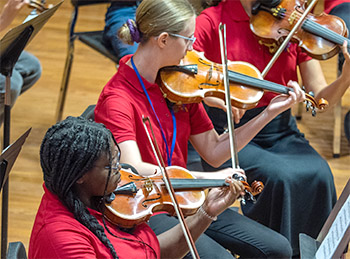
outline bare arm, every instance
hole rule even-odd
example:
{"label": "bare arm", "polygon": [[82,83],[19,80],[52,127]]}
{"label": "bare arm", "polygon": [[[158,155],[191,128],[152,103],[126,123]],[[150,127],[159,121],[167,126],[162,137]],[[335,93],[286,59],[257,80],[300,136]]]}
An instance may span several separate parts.
{"label": "bare arm", "polygon": [[[213,218],[223,212],[227,208],[237,199],[239,195],[243,194],[243,184],[227,177],[226,182],[230,183],[230,188],[215,188],[210,191],[202,207],[205,212]],[[182,258],[189,250],[187,243],[184,237],[182,229],[179,224],[178,225],[157,236],[160,244],[161,254],[161,258]],[[195,215],[187,217],[186,222],[193,238],[195,240],[206,230],[211,223],[213,221],[203,213],[199,211]]]}
{"label": "bare arm", "polygon": [[23,6],[23,5],[28,3],[30,1],[28,0],[9,0],[4,6],[2,11],[0,15],[0,31],[4,30],[6,27],[10,25],[19,11]]}
{"label": "bare arm", "polygon": [[350,85],[350,56],[348,52],[347,53],[346,43],[342,46],[342,50],[344,54],[345,60],[343,67],[343,71],[340,77],[331,84],[327,84],[322,71],[320,64],[317,60],[311,60],[300,64],[300,70],[303,83],[307,91],[311,91],[314,92],[316,100],[324,98],[328,101],[330,106],[336,104],[341,98]]}
{"label": "bare arm", "polygon": [[[202,206],[204,211],[209,215],[213,217],[217,216],[235,201],[239,196],[244,194],[243,191],[244,188],[242,183],[231,179],[227,177],[226,182],[230,183],[230,188],[215,188],[210,191],[203,205]],[[185,240],[181,226],[178,225],[163,233],[158,236],[161,250],[161,257],[168,258],[179,258],[184,256],[189,250],[186,240]],[[143,162],[136,141],[125,141],[118,144],[121,150],[121,163],[127,163],[133,165],[138,172],[143,175],[152,175],[158,168],[157,166]],[[195,240],[206,230],[212,221],[211,219],[201,212],[197,212],[196,214],[186,218],[186,222],[193,238]]]}
{"label": "bare arm", "polygon": [[121,150],[121,157],[120,162],[122,163],[126,163],[131,165],[141,174],[146,176],[153,175],[157,172],[159,172],[159,168],[158,165],[154,165],[149,163],[143,162],[140,151],[136,142],[131,140],[129,140],[119,143],[118,143]]}
{"label": "bare arm", "polygon": [[[235,130],[237,151],[241,150],[244,146],[248,144],[251,139],[268,123],[276,116],[282,112],[288,109],[296,103],[304,100],[305,96],[296,82],[289,82],[288,85],[294,88],[294,92],[290,92],[290,96],[280,95],[274,98],[265,110],[257,116],[242,126]],[[230,152],[229,135],[227,134],[218,135],[214,129],[200,134],[190,136],[191,143],[204,160],[205,159],[211,166],[215,167],[219,166],[230,158]]]}
{"label": "bare arm", "polygon": [[[154,175],[160,171],[158,165],[154,165],[143,161],[138,147],[136,141],[125,141],[118,144],[121,150],[121,163],[126,163],[132,165],[141,175],[148,176]],[[215,172],[215,174],[211,174],[207,172],[197,172],[191,171],[191,174],[197,178],[214,179],[224,179],[227,177],[231,176],[235,173],[239,174],[244,176],[244,170],[228,168]],[[215,135],[217,133],[214,131]]]}

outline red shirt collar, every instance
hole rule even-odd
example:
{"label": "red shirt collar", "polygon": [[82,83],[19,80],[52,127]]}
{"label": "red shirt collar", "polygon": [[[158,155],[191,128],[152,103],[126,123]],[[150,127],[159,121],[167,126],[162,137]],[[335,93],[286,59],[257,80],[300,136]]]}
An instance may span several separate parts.
{"label": "red shirt collar", "polygon": [[[132,55],[132,54],[124,56],[120,59],[119,64],[118,72],[120,72],[118,76],[124,77],[130,84],[135,89],[140,92],[143,92],[143,90],[140,82],[133,68],[132,68],[127,64],[126,63],[131,59]],[[141,76],[141,78],[144,84],[146,89],[149,89],[153,87],[157,87],[159,86],[155,83],[151,83]],[[135,74],[135,76],[129,76],[133,74]]]}
{"label": "red shirt collar", "polygon": [[228,14],[228,15],[232,20],[237,21],[248,21],[251,19],[250,18],[245,11],[240,1],[241,0],[228,0],[224,2],[222,2],[218,5],[222,8],[222,12]]}

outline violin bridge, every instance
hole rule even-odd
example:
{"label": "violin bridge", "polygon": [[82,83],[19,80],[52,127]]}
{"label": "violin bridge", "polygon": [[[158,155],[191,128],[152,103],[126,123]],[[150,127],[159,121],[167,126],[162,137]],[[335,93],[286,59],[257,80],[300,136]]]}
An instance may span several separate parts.
{"label": "violin bridge", "polygon": [[145,179],[144,186],[145,188],[148,193],[149,193],[153,190],[153,186],[152,179],[151,181],[148,177],[146,181]]}
{"label": "violin bridge", "polygon": [[288,19],[289,24],[292,26],[293,26],[293,25],[298,18],[298,15],[296,11],[293,11],[289,18]]}

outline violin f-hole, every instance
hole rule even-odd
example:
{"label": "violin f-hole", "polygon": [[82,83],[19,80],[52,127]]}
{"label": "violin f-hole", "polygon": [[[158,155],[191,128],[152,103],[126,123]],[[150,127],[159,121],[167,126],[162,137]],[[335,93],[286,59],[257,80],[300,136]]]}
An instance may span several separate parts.
{"label": "violin f-hole", "polygon": [[153,203],[151,202],[156,201],[160,199],[161,198],[161,194],[160,193],[156,193],[155,195],[159,196],[154,198],[148,199],[146,199],[141,203],[144,208],[148,208],[148,205],[145,203]]}

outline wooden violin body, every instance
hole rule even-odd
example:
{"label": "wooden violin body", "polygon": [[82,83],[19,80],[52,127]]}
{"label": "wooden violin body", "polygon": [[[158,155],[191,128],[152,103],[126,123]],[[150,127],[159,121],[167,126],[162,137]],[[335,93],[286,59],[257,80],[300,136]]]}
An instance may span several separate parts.
{"label": "wooden violin body", "polygon": [[[204,97],[213,96],[225,100],[225,93],[223,79],[222,65],[210,61],[205,58],[203,53],[192,51],[188,51],[180,66],[165,68],[161,70],[158,78],[161,80],[160,85],[165,97],[178,104],[195,103],[201,102]],[[263,91],[262,90],[233,83],[230,84],[231,96],[231,102],[233,106],[246,109],[254,108],[263,95]],[[253,66],[245,62],[228,62],[228,70],[235,71],[257,78],[261,78],[258,70]],[[177,70],[177,68],[183,68],[181,69]]]}
{"label": "wooden violin body", "polygon": [[[312,57],[316,59],[323,60],[331,58],[339,52],[340,48],[344,41],[348,41],[348,47],[350,46],[350,42],[347,38],[348,32],[345,22],[339,17],[323,13],[319,15],[308,14],[300,27],[293,36],[291,41],[298,43],[300,47]],[[305,10],[306,1],[302,0],[282,0],[279,5],[274,8],[267,8],[258,4],[258,10],[253,9],[253,14],[250,20],[250,27],[252,31],[257,37],[260,44],[268,46],[271,53],[275,52],[296,23]]]}
{"label": "wooden violin body", "polygon": [[[159,72],[158,79],[158,83],[163,93],[164,97],[177,104],[197,103],[202,101],[206,96],[213,96],[225,100],[225,94],[223,78],[222,65],[210,61],[205,58],[203,53],[195,51],[188,51],[186,55],[179,66],[174,66],[162,68]],[[258,69],[252,65],[246,62],[236,61],[237,62],[229,61],[228,63],[231,103],[235,107],[245,109],[250,109],[255,107],[263,95],[264,90],[271,91],[278,93],[287,94],[291,89],[279,84],[264,80],[263,79]],[[311,102],[309,103],[314,112],[316,108],[321,110],[325,109],[329,104],[323,98],[318,102],[310,95],[306,94],[307,101]]]}
{"label": "wooden violin body", "polygon": [[[133,173],[127,170],[121,169],[121,181],[118,188],[114,192],[115,196],[111,202],[105,204],[106,208],[105,213],[106,218],[114,224],[126,228],[131,228],[140,223],[148,220],[154,212],[165,211],[172,215],[175,213],[170,196],[165,186],[162,176],[158,174],[150,177],[144,177]],[[171,184],[175,191],[175,196],[185,217],[196,213],[197,209],[203,204],[205,197],[204,189],[218,187],[228,186],[224,179],[195,179],[187,169],[175,166],[167,167],[167,172],[171,180]],[[250,187],[248,183],[242,181],[247,195],[246,200],[251,200],[252,197],[260,193],[263,189],[263,183],[255,181]]]}
{"label": "wooden violin body", "polygon": [[[154,212],[165,211],[172,215],[175,213],[172,202],[161,175],[157,175],[150,177],[144,177],[125,170],[120,170],[121,176],[120,188],[115,191],[115,198],[110,204],[106,204],[105,214],[108,220],[115,224],[126,228],[130,228],[148,220]],[[196,190],[186,191],[176,191],[176,198],[185,217],[186,216],[194,214],[203,203],[205,199],[205,193],[200,189]],[[167,169],[167,171],[170,178],[194,179],[192,175],[185,169],[178,167],[171,167]]]}

